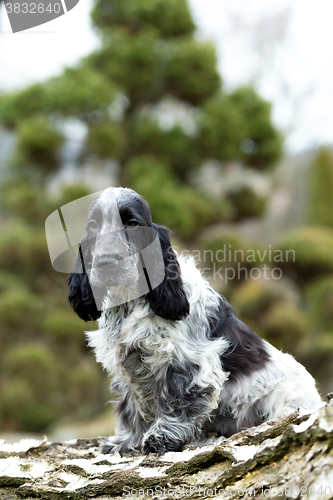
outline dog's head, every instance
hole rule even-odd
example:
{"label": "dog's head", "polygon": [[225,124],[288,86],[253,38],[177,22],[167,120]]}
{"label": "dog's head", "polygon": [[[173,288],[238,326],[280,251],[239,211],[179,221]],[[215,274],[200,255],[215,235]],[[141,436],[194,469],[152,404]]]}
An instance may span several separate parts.
{"label": "dog's head", "polygon": [[[183,286],[177,257],[171,246],[168,228],[153,224],[148,203],[133,190],[125,188],[108,188],[91,204],[86,224],[86,231],[82,238],[76,265],[68,280],[69,290],[69,302],[80,318],[86,321],[97,319],[101,314],[97,299],[105,296],[116,297],[123,296],[121,302],[125,302],[136,296],[145,295],[153,311],[158,315],[169,320],[180,320],[189,313],[189,306]],[[148,273],[140,251],[151,244],[157,232],[163,257],[163,280],[157,280],[158,266],[153,266]],[[154,287],[154,282],[159,284]]]}

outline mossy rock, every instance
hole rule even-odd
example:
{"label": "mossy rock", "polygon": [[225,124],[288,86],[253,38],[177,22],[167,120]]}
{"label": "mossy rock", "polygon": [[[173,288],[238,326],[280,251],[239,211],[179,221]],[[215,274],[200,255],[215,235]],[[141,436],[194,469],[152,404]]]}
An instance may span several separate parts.
{"label": "mossy rock", "polygon": [[278,264],[283,270],[300,283],[303,284],[313,279],[333,272],[333,230],[328,228],[310,227],[297,228],[292,232],[282,237],[276,246],[276,248],[282,251],[285,256],[284,262]]}

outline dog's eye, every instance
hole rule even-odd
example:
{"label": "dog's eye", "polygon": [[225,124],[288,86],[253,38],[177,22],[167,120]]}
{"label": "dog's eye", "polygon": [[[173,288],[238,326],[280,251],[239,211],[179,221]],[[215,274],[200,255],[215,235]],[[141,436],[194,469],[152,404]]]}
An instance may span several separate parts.
{"label": "dog's eye", "polygon": [[133,219],[129,220],[126,224],[126,226],[135,226],[139,225],[139,223],[136,219]]}
{"label": "dog's eye", "polygon": [[88,224],[88,230],[92,231],[98,229],[98,225],[96,221],[90,221]]}

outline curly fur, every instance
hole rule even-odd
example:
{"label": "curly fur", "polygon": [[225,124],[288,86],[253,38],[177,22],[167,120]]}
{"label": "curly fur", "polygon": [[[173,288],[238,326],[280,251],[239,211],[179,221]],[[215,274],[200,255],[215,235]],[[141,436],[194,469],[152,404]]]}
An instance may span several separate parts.
{"label": "curly fur", "polygon": [[[108,196],[115,195],[122,223],[125,227],[130,217],[134,217],[140,225],[154,228],[158,233],[163,254],[165,278],[159,286],[145,295],[113,307],[112,296],[121,285],[104,288],[105,296],[102,313],[98,312],[89,282],[89,271],[79,274],[74,272],[69,279],[69,301],[75,312],[86,321],[100,318],[98,331],[87,332],[89,344],[95,351],[96,357],[112,378],[111,389],[122,395],[118,407],[119,423],[116,432],[103,449],[104,453],[125,453],[134,449],[142,449],[145,453],[154,452],[179,451],[187,444],[211,434],[229,436],[240,430],[291,412],[299,408],[312,409],[322,403],[312,376],[291,355],[280,352],[255,334],[238,318],[227,301],[214,291],[196,267],[192,258],[179,258],[171,247],[168,229],[152,223],[148,204],[133,190],[109,187],[96,201],[93,210],[97,207],[102,215],[98,231],[111,224],[108,214]],[[93,263],[97,242],[89,257]]]}

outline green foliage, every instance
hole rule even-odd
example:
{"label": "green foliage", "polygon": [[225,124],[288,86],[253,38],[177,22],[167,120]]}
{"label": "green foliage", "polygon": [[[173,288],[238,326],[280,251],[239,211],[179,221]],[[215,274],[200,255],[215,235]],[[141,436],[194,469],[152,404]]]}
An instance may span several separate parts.
{"label": "green foliage", "polygon": [[245,323],[279,349],[296,354],[299,347],[310,334],[310,324],[308,314],[300,309],[295,302],[295,297],[289,294],[289,284],[262,280],[260,281],[250,280],[243,283],[233,291],[231,298],[231,302],[236,312]]}
{"label": "green foliage", "polygon": [[50,79],[44,86],[44,109],[49,112],[57,112],[67,116],[76,116],[89,122],[94,120],[94,114],[107,113],[107,108],[113,100],[117,90],[114,84],[111,84],[101,73],[97,72],[90,68],[83,66],[76,68],[67,68],[61,76]]}
{"label": "green foliage", "polygon": [[333,276],[328,276],[314,281],[307,286],[306,291],[306,296],[312,322],[313,325],[316,330],[325,331],[325,330],[333,332]]}
{"label": "green foliage", "polygon": [[[34,379],[35,385],[41,393],[45,393],[45,385],[44,387],[45,378],[50,377],[57,372],[56,361],[54,357],[47,346],[35,343],[22,343],[12,347],[8,352],[5,362],[9,375],[18,375],[23,378]],[[43,372],[43,377],[39,376]]]}
{"label": "green foliage", "polygon": [[60,147],[64,141],[64,137],[51,123],[47,117],[40,115],[22,121],[18,127],[18,151],[23,163],[37,164],[45,176],[57,167],[58,156]]}
{"label": "green foliage", "polygon": [[[65,342],[68,348],[68,342],[73,340],[77,343],[79,339],[79,346],[84,342],[84,338],[82,334],[82,323],[79,318],[75,315],[69,307],[66,309],[53,307],[46,315],[42,324],[42,329],[55,340],[62,343]],[[76,343],[76,349],[78,347]]]}
{"label": "green foliage", "polygon": [[94,406],[98,408],[98,406],[105,403],[105,399],[102,397],[101,385],[100,383],[101,373],[94,359],[90,360],[83,360],[78,366],[72,367],[68,370],[67,378],[68,396],[68,403],[70,408],[79,409],[78,413],[80,418],[86,418],[91,416],[91,408]]}
{"label": "green foliage", "polygon": [[[176,231],[178,235],[188,238],[194,235],[198,228],[203,227],[208,223],[213,221],[219,216],[221,216],[222,208],[216,207],[208,200],[194,191],[192,188],[181,185],[172,174],[167,164],[152,158],[143,156],[141,157],[134,157],[125,167],[124,173],[127,184],[141,194],[145,199],[149,200],[150,208],[155,222],[165,225]],[[159,186],[158,190],[155,186]]]}
{"label": "green foliage", "polygon": [[150,30],[130,36],[124,29],[113,29],[106,44],[86,59],[86,64],[90,65],[116,83],[125,91],[133,107],[142,102],[154,102],[164,94],[168,92],[181,99],[197,105],[219,89],[221,82],[216,67],[216,54],[213,46],[209,43],[205,43],[185,38],[162,43],[154,31]]}
{"label": "green foliage", "polygon": [[322,226],[333,227],[333,212],[332,208],[333,192],[333,153],[327,148],[322,148],[315,157],[310,168],[310,176],[309,180],[310,186],[310,204],[309,223],[318,226]]}
{"label": "green foliage", "polygon": [[72,184],[68,184],[63,187],[55,204],[57,208],[61,206],[76,200],[80,198],[88,195],[92,193],[92,190],[88,188],[85,184],[81,183],[76,183]]}
{"label": "green foliage", "polygon": [[[43,84],[35,84],[23,90],[0,96],[0,119],[6,126],[19,126],[22,120],[26,119],[30,121],[37,114],[58,113],[64,116],[76,116],[89,122],[95,120],[95,115],[102,113],[106,116],[108,107],[114,98],[118,88],[101,74],[86,66],[74,68],[67,68],[61,76],[51,78]],[[37,122],[43,118],[36,118]]]}
{"label": "green foliage", "polygon": [[333,336],[332,332],[325,332],[317,337],[315,342],[313,343],[312,352],[312,359],[314,358],[323,371],[326,371],[326,375],[329,379],[331,376],[331,364],[333,352]]}
{"label": "green foliage", "polygon": [[293,352],[295,348],[302,338],[309,332],[308,319],[304,313],[298,309],[285,303],[280,303],[271,308],[261,319],[261,327],[267,339],[277,348]]}
{"label": "green foliage", "polygon": [[[316,227],[302,227],[282,237],[277,246],[285,256],[288,251],[288,262],[281,262],[279,266],[299,282],[303,284],[308,281],[317,277],[333,272],[333,230]],[[291,251],[294,251],[295,259],[294,257]]]}
{"label": "green foliage", "polygon": [[47,273],[50,269],[50,261],[47,248],[44,228],[30,228],[30,226],[22,221],[16,221],[12,220],[10,223],[3,227],[0,236],[0,267],[1,267],[13,273],[18,274],[25,280],[33,286],[37,283],[37,275]]}
{"label": "green foliage", "polygon": [[45,192],[35,185],[30,182],[26,182],[18,178],[13,178],[3,184],[1,189],[2,203],[5,209],[12,214],[21,218],[31,223],[43,222],[52,210],[50,202],[46,198]]}
{"label": "green foliage", "polygon": [[233,206],[235,210],[235,215],[234,220],[240,220],[246,218],[254,217],[258,217],[262,216],[265,210],[266,204],[266,199],[259,195],[252,189],[248,186],[244,186],[239,189],[231,191],[227,194],[227,198]]}
{"label": "green foliage", "polygon": [[244,161],[259,170],[265,170],[269,165],[274,165],[281,156],[282,150],[283,138],[273,125],[271,119],[271,103],[261,98],[252,87],[242,87],[231,94],[231,100],[241,114],[244,121],[245,128],[243,137],[242,139],[253,141],[254,149],[250,154],[243,153],[241,157]]}
{"label": "green foliage", "polygon": [[3,381],[1,391],[2,409],[0,414],[5,425],[8,425],[7,420],[13,420],[15,428],[24,428],[30,431],[36,431],[43,430],[48,426],[59,416],[54,395],[60,381],[58,368],[56,360],[47,346],[35,343],[22,343],[9,349],[4,363],[8,379]]}
{"label": "green foliage", "polygon": [[201,132],[198,138],[199,146],[204,156],[210,158],[215,158],[222,161],[226,161],[236,159],[240,157],[240,151],[239,146],[241,141],[245,135],[244,124],[241,113],[227,94],[221,94],[211,98],[203,105],[203,114],[201,118]]}
{"label": "green foliage", "polygon": [[248,280],[234,290],[231,299],[231,301],[238,315],[245,321],[249,321],[258,325],[263,315],[272,309],[273,306],[276,306],[285,302],[285,295],[281,289],[276,287],[267,286],[262,282],[252,280]]}
{"label": "green foliage", "polygon": [[206,99],[219,90],[221,83],[220,77],[217,71],[217,59],[214,46],[208,42],[204,43],[189,38],[180,40],[176,40],[170,43],[168,48],[169,58],[166,69],[166,87],[169,92],[181,99],[189,102],[194,105],[199,105]]}
{"label": "green foliage", "polygon": [[199,159],[195,154],[194,139],[185,134],[181,126],[177,125],[173,126],[170,130],[165,130],[161,129],[157,121],[146,117],[138,117],[133,124],[132,139],[132,148],[135,155],[150,155],[156,157],[157,161],[160,158],[168,162],[175,174],[182,179],[186,178],[186,174],[190,173],[192,169],[199,165]]}
{"label": "green foliage", "polygon": [[38,314],[40,310],[36,296],[26,289],[22,288],[13,288],[10,290],[6,291],[1,294],[0,309],[0,320],[3,328],[8,330],[12,328],[19,329],[24,329],[25,331],[37,329],[41,326],[38,323]]}
{"label": "green foliage", "polygon": [[117,124],[110,122],[104,122],[102,123],[92,123],[89,127],[86,143],[86,153],[91,153],[98,157],[103,159],[108,158],[113,158],[120,159],[124,149],[125,143],[125,138],[123,128]]}
{"label": "green foliage", "polygon": [[45,110],[45,104],[43,100],[44,88],[42,84],[37,83],[25,89],[6,94],[0,96],[0,120],[8,127],[13,127],[18,125],[21,120],[29,118],[36,113],[43,113]]}
{"label": "green foliage", "polygon": [[[244,87],[231,94],[222,93],[211,98],[203,105],[204,114],[201,118],[201,133],[199,137],[200,147],[207,157],[215,158],[222,161],[238,159],[262,171],[278,160],[282,153],[282,138],[271,123],[271,104],[259,97],[252,87]],[[252,147],[245,153],[244,141]]]}
{"label": "green foliage", "polygon": [[165,69],[164,71],[163,51],[159,50],[159,45],[155,32],[149,30],[139,34],[130,35],[123,29],[113,29],[108,41],[99,50],[88,56],[85,63],[88,67],[91,66],[104,75],[111,81],[116,83],[125,93],[129,100],[132,106],[145,102],[155,101],[161,97],[163,88],[162,85]]}
{"label": "green foliage", "polygon": [[19,276],[16,276],[16,275],[4,270],[0,270],[0,294],[5,291],[7,290],[18,289],[22,288],[23,289],[25,288],[24,281],[21,280]]}
{"label": "green foliage", "polygon": [[1,384],[1,398],[2,406],[0,410],[0,421],[4,429],[13,430],[23,430],[33,432],[41,432],[46,430],[59,416],[59,411],[49,399],[40,400],[34,391],[34,387],[29,379],[19,377],[14,375],[10,380],[7,380]]}
{"label": "green foliage", "polygon": [[95,24],[101,28],[108,28],[115,25],[120,25],[124,27],[131,33],[137,33],[146,30],[148,26],[157,29],[161,38],[166,38],[193,34],[195,27],[189,11],[188,5],[186,0],[96,0],[94,8],[92,12],[92,18]]}
{"label": "green foliage", "polygon": [[[216,235],[204,237],[201,241],[201,247],[206,251],[206,255],[209,256],[209,262],[206,261],[205,264],[215,263],[220,268],[237,268],[238,264],[243,268],[250,269],[255,266],[258,258],[257,250],[261,250],[260,246],[256,244],[252,244],[244,238],[235,229],[226,229]],[[240,274],[240,278],[247,277],[245,272]]]}

